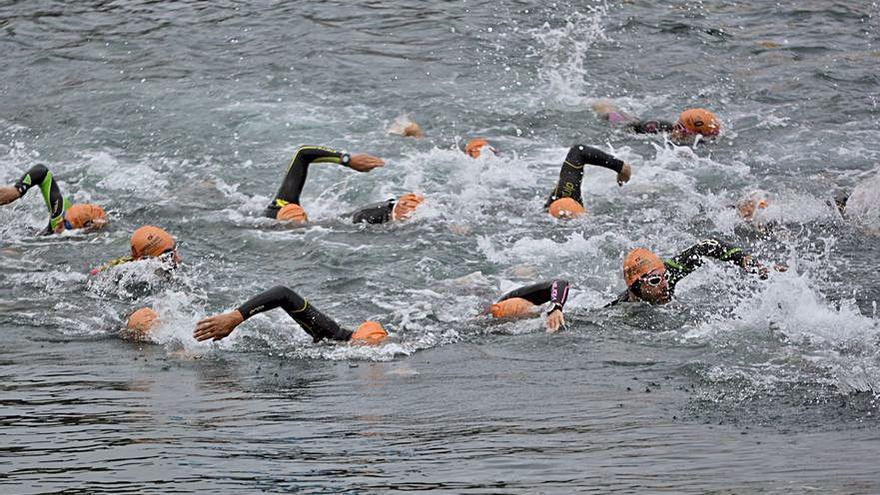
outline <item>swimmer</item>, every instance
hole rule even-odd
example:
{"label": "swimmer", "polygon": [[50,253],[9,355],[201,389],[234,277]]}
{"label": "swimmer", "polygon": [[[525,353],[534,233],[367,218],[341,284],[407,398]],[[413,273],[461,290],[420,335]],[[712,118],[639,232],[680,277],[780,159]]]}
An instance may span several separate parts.
{"label": "swimmer", "polygon": [[404,137],[423,138],[424,134],[420,126],[406,115],[402,115],[395,120],[387,130],[388,133]]}
{"label": "swimmer", "polygon": [[619,111],[609,102],[603,101],[594,104],[593,108],[600,118],[607,120],[613,125],[621,126],[635,133],[642,134],[670,133],[670,141],[678,145],[690,145],[695,143],[698,135],[703,140],[712,140],[720,134],[721,128],[721,122],[714,113],[702,108],[694,108],[683,110],[675,123],[663,120],[642,120]]}
{"label": "swimmer", "polygon": [[22,197],[33,187],[38,186],[41,191],[45,203],[49,211],[50,219],[47,228],[43,231],[43,235],[57,234],[67,230],[83,229],[90,230],[97,230],[103,228],[107,223],[107,215],[100,206],[92,204],[71,204],[68,199],[63,197],[59,187],[53,175],[46,166],[37,164],[33,167],[18,180],[14,185],[0,187],[0,205],[8,204]]}
{"label": "swimmer", "polygon": [[568,296],[569,284],[566,280],[556,279],[519,288],[504,295],[495,303],[485,310],[483,314],[491,314],[493,318],[508,319],[534,317],[539,315],[543,305],[549,304],[545,325],[548,332],[556,332],[565,326],[563,309]]}
{"label": "swimmer", "polygon": [[[300,197],[305,184],[309,166],[313,163],[331,163],[346,166],[359,172],[368,172],[376,168],[384,166],[385,162],[380,158],[366,154],[357,154],[353,155],[318,146],[303,146],[298,149],[290,163],[285,177],[275,197],[265,211],[265,216],[278,220],[296,223],[308,223],[308,217],[300,202]],[[356,223],[364,223],[375,224],[407,219],[424,200],[423,196],[413,193],[408,193],[396,198],[392,198],[382,202],[372,204],[344,216]]]}
{"label": "swimmer", "polygon": [[581,194],[581,188],[585,164],[595,165],[610,169],[617,172],[617,181],[620,186],[629,181],[631,176],[631,169],[630,165],[602,151],[592,147],[581,145],[574,145],[570,150],[561,168],[559,180],[553,192],[545,205],[550,215],[559,218],[575,218],[585,214]]}
{"label": "swimmer", "polygon": [[146,225],[135,230],[130,239],[130,255],[120,257],[92,270],[90,274],[95,275],[111,267],[143,259],[156,258],[168,263],[171,269],[176,268],[182,260],[177,250],[175,239],[165,230],[155,226]]}
{"label": "swimmer", "polygon": [[473,158],[477,158],[481,155],[481,151],[485,148],[487,151],[491,151],[494,155],[498,156],[499,151],[489,143],[485,138],[477,137],[467,142],[464,149],[465,153]]}
{"label": "swimmer", "polygon": [[388,335],[378,322],[365,321],[354,332],[341,327],[334,321],[322,313],[294,291],[284,286],[276,286],[253,297],[233,311],[214,315],[198,321],[194,334],[195,340],[202,341],[211,339],[218,341],[230,335],[235,328],[247,319],[257,314],[280,307],[310,335],[315,343],[325,339],[340,341],[357,341],[367,343],[378,343]]}
{"label": "swimmer", "polygon": [[[701,266],[704,258],[712,258],[739,266],[749,273],[756,274],[762,279],[768,278],[768,269],[740,248],[731,246],[716,239],[705,239],[686,249],[676,256],[665,261],[655,254],[643,248],[636,248],[629,252],[625,258],[623,274],[627,289],[615,300],[604,307],[610,307],[622,302],[644,301],[652,304],[665,304],[672,300],[677,283]],[[784,267],[776,265],[775,270],[784,271]]]}

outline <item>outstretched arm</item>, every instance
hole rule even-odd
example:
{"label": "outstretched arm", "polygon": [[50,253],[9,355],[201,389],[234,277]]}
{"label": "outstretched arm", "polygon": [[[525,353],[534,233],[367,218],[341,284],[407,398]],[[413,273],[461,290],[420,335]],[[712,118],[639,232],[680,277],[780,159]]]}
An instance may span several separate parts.
{"label": "outstretched arm", "polygon": [[603,167],[617,172],[620,186],[629,180],[631,172],[629,165],[611,155],[593,147],[581,145],[574,145],[570,150],[562,166],[558,183],[548,201],[547,205],[560,198],[569,197],[582,204],[581,187],[585,165],[589,164]]}
{"label": "outstretched arm", "polygon": [[29,189],[36,186],[40,188],[44,201],[50,214],[50,221],[46,233],[50,233],[61,230],[65,209],[69,206],[69,202],[64,198],[51,172],[46,166],[39,164],[34,166],[19,179],[13,186],[0,188],[0,205],[7,204],[25,195]]}
{"label": "outstretched arm", "polygon": [[352,332],[341,328],[337,323],[312,306],[309,302],[287,287],[281,286],[276,286],[250,299],[244,303],[236,310],[206,318],[198,322],[194,334],[195,340],[203,341],[209,339],[219,340],[229,335],[240,323],[254,315],[280,307],[292,318],[317,342],[325,338],[336,340],[346,341],[351,339]]}
{"label": "outstretched arm", "polygon": [[627,123],[626,126],[629,130],[639,134],[654,134],[671,132],[674,128],[674,123],[672,122],[661,120],[639,120],[633,122]]}
{"label": "outstretched arm", "polygon": [[762,278],[767,278],[767,269],[759,262],[753,259],[751,255],[739,248],[716,239],[711,238],[700,241],[669,260],[665,261],[669,283],[673,285],[702,265],[704,258],[712,258],[738,265],[749,272],[757,274]]}
{"label": "outstretched arm", "polygon": [[535,305],[542,305],[546,303],[552,303],[552,307],[547,314],[547,327],[548,331],[554,332],[564,325],[563,309],[568,295],[569,285],[567,281],[559,279],[548,281],[535,284],[517,289],[506,294],[499,299],[499,303],[512,299],[523,299]]}
{"label": "outstretched arm", "polygon": [[365,154],[351,155],[328,148],[316,146],[303,146],[298,149],[290,163],[285,177],[266,214],[273,217],[277,210],[288,204],[300,204],[300,198],[306,179],[309,165],[313,163],[334,163],[348,166],[353,169],[360,172],[367,172],[373,169],[384,165],[384,161],[376,157]]}

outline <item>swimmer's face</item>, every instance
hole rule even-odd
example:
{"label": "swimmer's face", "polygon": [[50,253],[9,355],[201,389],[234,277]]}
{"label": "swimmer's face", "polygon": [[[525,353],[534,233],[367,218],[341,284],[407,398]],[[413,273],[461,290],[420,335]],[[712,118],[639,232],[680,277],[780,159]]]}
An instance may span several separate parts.
{"label": "swimmer's face", "polygon": [[668,282],[665,270],[661,268],[653,270],[640,278],[638,282],[637,295],[643,300],[652,304],[663,304],[668,303],[671,299]]}

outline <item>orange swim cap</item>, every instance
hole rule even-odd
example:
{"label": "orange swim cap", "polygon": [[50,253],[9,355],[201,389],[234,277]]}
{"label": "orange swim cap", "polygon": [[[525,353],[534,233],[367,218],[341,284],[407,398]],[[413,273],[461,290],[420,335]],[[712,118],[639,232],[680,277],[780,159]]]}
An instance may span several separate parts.
{"label": "orange swim cap", "polygon": [[417,207],[424,202],[424,197],[414,193],[406,193],[399,197],[392,211],[392,220],[402,220],[410,217]]}
{"label": "orange swim cap", "polygon": [[148,307],[144,307],[137,310],[130,315],[127,322],[127,329],[133,338],[140,340],[146,340],[151,330],[158,322],[158,314],[152,309]]}
{"label": "orange swim cap", "polygon": [[483,138],[474,138],[467,142],[465,146],[465,153],[474,158],[478,158],[481,152],[481,148],[489,144],[488,141]]}
{"label": "orange swim cap", "polygon": [[586,213],[585,207],[572,198],[568,197],[564,197],[556,200],[551,203],[548,211],[550,215],[556,218],[578,218]]}
{"label": "orange swim cap", "polygon": [[107,221],[107,217],[105,212],[100,206],[92,204],[74,204],[65,211],[65,219],[72,229],[79,229],[89,227],[103,227]]}
{"label": "orange swim cap", "polygon": [[277,220],[294,222],[297,223],[308,223],[308,218],[303,208],[297,204],[287,204],[278,211],[276,215]]}
{"label": "orange swim cap", "polygon": [[164,230],[158,227],[148,225],[140,227],[132,234],[130,242],[131,252],[132,258],[136,260],[145,257],[158,257],[166,252],[175,248],[175,242],[172,236]]}
{"label": "orange swim cap", "polygon": [[500,301],[494,304],[490,307],[490,312],[494,318],[514,318],[527,316],[531,316],[537,311],[537,306],[525,299],[515,297]]}
{"label": "orange swim cap", "polygon": [[660,269],[665,270],[665,266],[660,257],[648,250],[643,248],[636,248],[629,252],[624,261],[624,268],[623,273],[626,285],[629,287],[643,276],[655,270]]}
{"label": "orange swim cap", "polygon": [[364,341],[371,344],[377,344],[388,336],[387,332],[378,322],[372,321],[365,321],[358,327],[352,335],[351,340],[355,340]]}
{"label": "orange swim cap", "polygon": [[748,220],[752,219],[757,209],[766,209],[769,205],[769,199],[759,193],[753,193],[750,197],[740,200],[736,205],[737,211],[741,218]]}
{"label": "orange swim cap", "polygon": [[676,124],[691,134],[700,134],[707,137],[716,136],[720,133],[721,127],[721,123],[714,113],[702,108],[695,108],[682,111]]}

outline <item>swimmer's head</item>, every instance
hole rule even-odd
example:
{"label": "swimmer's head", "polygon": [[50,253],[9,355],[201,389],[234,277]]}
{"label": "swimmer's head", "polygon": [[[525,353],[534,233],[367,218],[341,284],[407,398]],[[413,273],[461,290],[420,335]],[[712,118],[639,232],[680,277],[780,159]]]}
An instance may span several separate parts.
{"label": "swimmer's head", "polygon": [[629,252],[624,261],[624,268],[623,273],[625,282],[629,291],[639,298],[653,304],[662,304],[668,302],[671,298],[664,264],[660,257],[645,248],[636,248]]}
{"label": "swimmer's head", "polygon": [[308,222],[308,218],[306,213],[300,205],[291,203],[284,206],[277,212],[276,217],[277,220],[303,224]]}
{"label": "swimmer's head", "polygon": [[555,218],[566,219],[576,218],[584,215],[586,212],[585,208],[578,202],[572,198],[568,197],[564,197],[556,200],[551,203],[548,209],[549,214]]}
{"label": "swimmer's head", "polygon": [[158,324],[158,314],[152,309],[148,307],[144,307],[137,310],[130,315],[127,321],[126,331],[127,337],[133,340],[147,341],[153,328]]}
{"label": "swimmer's head", "polygon": [[497,155],[497,150],[488,143],[488,141],[483,138],[474,138],[467,142],[465,146],[465,153],[474,158],[478,158],[481,154],[481,152],[484,147],[488,150]]}
{"label": "swimmer's head", "polygon": [[376,321],[365,321],[358,327],[352,335],[351,340],[362,343],[377,344],[383,340],[388,336],[388,332]]}
{"label": "swimmer's head", "polygon": [[406,193],[399,197],[394,206],[392,212],[392,220],[403,220],[409,218],[418,206],[424,202],[424,197],[414,193]]}
{"label": "swimmer's head", "polygon": [[104,227],[108,222],[106,213],[100,206],[92,204],[74,204],[67,209],[64,214],[64,223],[65,229],[71,230],[76,229],[87,229],[96,230]]}
{"label": "swimmer's head", "polygon": [[177,253],[175,240],[169,233],[158,227],[148,225],[138,228],[132,235],[130,241],[131,257],[135,260],[152,257],[158,257],[170,254],[175,264],[181,260]]}
{"label": "swimmer's head", "polygon": [[714,113],[702,108],[692,108],[682,112],[674,126],[672,135],[674,139],[691,138],[696,135],[700,135],[706,138],[714,138],[721,132],[721,122]]}
{"label": "swimmer's head", "polygon": [[746,220],[752,220],[758,210],[766,209],[770,203],[770,195],[763,191],[754,191],[746,197],[737,202],[736,207],[738,213],[740,217]]}
{"label": "swimmer's head", "polygon": [[491,305],[489,311],[494,318],[516,318],[528,316],[533,316],[537,311],[537,306],[527,300],[522,298],[515,297],[503,300]]}

